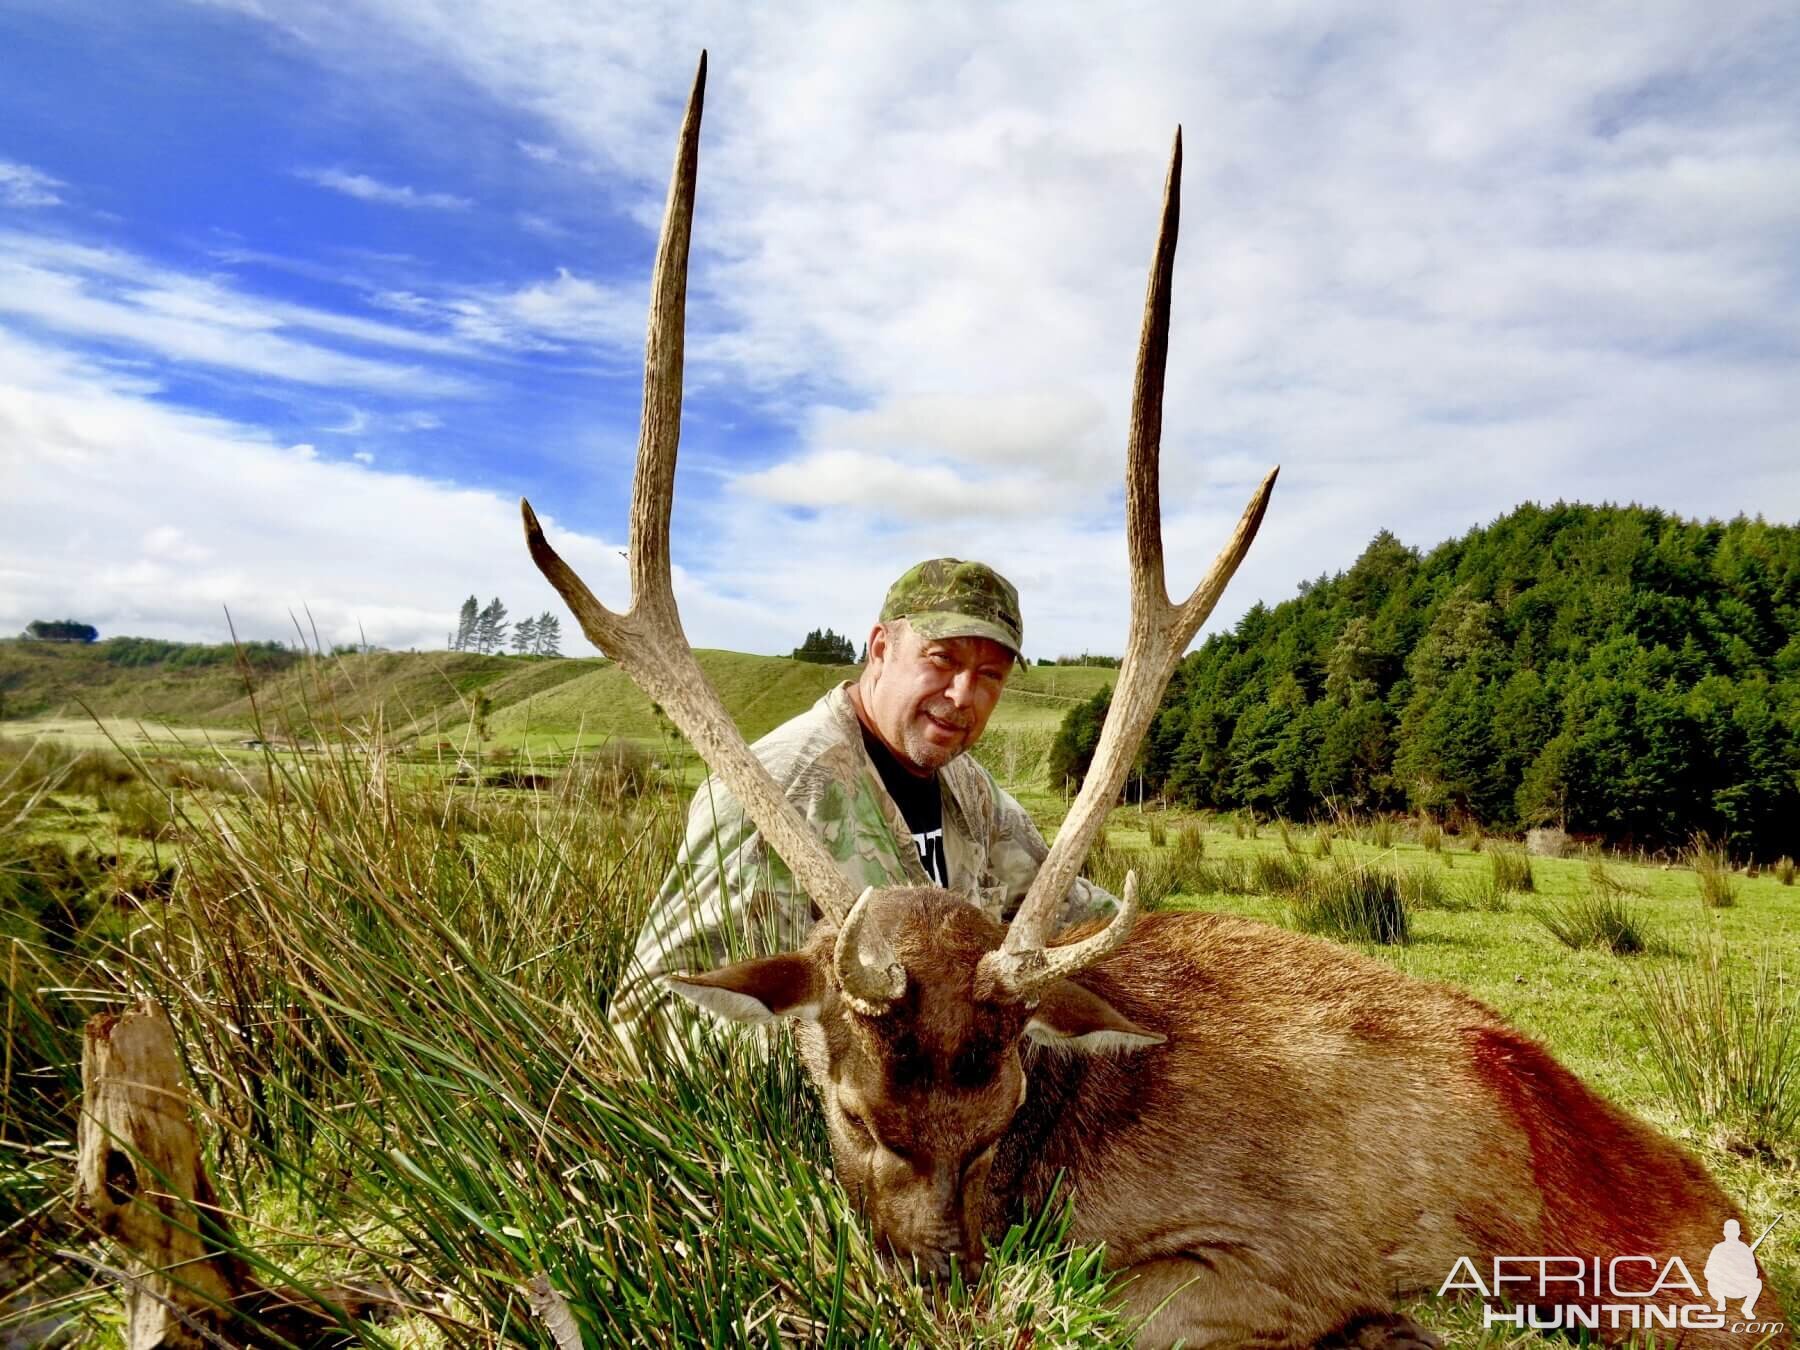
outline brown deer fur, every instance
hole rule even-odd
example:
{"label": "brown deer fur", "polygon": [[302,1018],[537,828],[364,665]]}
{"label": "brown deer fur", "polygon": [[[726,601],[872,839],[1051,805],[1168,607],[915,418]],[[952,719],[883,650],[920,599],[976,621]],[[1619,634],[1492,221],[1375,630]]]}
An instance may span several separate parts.
{"label": "brown deer fur", "polygon": [[[1366,1318],[1381,1326],[1396,1293],[1439,1289],[1462,1256],[1485,1274],[1496,1256],[1680,1257],[1697,1280],[1735,1205],[1688,1153],[1594,1093],[1481,1002],[1328,942],[1236,917],[1198,913],[1146,915],[1116,952],[1046,994],[1034,1017],[1061,1000],[1083,999],[1066,1031],[1139,1038],[1137,1047],[1083,1054],[1039,1042],[1015,1000],[982,998],[978,960],[1000,943],[1004,930],[954,895],[925,889],[875,892],[871,919],[908,973],[906,996],[876,1018],[854,1012],[831,988],[832,924],[821,923],[803,952],[672,982],[701,1005],[725,1011],[706,991],[723,987],[795,1020],[798,1047],[825,1100],[838,1175],[890,1248],[940,1272],[953,1254],[968,1268],[981,1260],[981,1240],[1047,1197],[1059,1173],[1073,1189],[1076,1241],[1104,1244],[1137,1311],[1168,1303],[1142,1331],[1145,1344],[1308,1346]],[[1754,1345],[1756,1336],[1688,1330],[1684,1345]],[[1777,1297],[1765,1289],[1756,1321],[1779,1321]],[[1404,1326],[1364,1344],[1404,1344],[1419,1332]],[[1678,1291],[1672,1303],[1706,1301]]]}

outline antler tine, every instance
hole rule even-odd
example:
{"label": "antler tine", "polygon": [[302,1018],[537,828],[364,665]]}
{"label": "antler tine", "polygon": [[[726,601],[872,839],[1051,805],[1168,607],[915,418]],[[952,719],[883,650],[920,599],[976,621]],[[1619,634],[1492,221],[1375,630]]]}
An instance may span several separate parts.
{"label": "antler tine", "polygon": [[1123,905],[1107,928],[1082,941],[1051,949],[1047,944],[1061,904],[1123,784],[1134,755],[1175,666],[1247,552],[1264,514],[1279,469],[1270,471],[1247,506],[1233,534],[1193,593],[1179,607],[1171,603],[1166,592],[1159,492],[1159,459],[1174,263],[1179,225],[1182,146],[1178,127],[1166,181],[1160,228],[1150,273],[1136,375],[1127,462],[1126,506],[1132,613],[1123,661],[1107,718],[1082,789],[1005,937],[993,974],[1018,996],[1029,998],[1050,981],[1064,977],[1099,959],[1125,939],[1136,915],[1134,878],[1128,880]]}
{"label": "antler tine", "polygon": [[632,605],[622,616],[605,607],[549,544],[528,501],[520,502],[527,544],[537,565],[575,615],[586,635],[665,711],[727,788],[823,914],[842,923],[856,898],[848,880],[748,746],[695,660],[683,631],[672,589],[669,532],[681,419],[686,285],[706,69],[703,51],[682,126],[651,285],[641,429],[633,488],[629,553]]}

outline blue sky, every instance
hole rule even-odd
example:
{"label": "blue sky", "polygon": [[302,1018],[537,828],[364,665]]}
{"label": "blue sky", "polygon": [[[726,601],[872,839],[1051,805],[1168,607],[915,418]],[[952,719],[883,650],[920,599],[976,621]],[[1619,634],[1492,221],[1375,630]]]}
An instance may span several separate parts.
{"label": "blue sky", "polygon": [[465,594],[500,595],[517,615],[561,606],[523,556],[514,502],[527,494],[598,591],[618,603],[648,269],[680,110],[700,47],[712,52],[690,314],[688,398],[676,516],[678,593],[695,644],[784,651],[821,623],[862,635],[890,577],[920,556],[988,558],[1020,584],[1034,653],[1118,648],[1126,615],[1118,482],[1136,327],[1168,140],[1184,123],[1187,167],[1164,457],[1171,586],[1192,584],[1267,464],[1285,465],[1263,538],[1220,609],[1220,622],[1348,562],[1381,527],[1426,546],[1532,499],[1639,500],[1690,514],[1800,517],[1800,22],[1786,5],[1538,5],[1404,12],[1382,5],[1139,8],[1125,29],[1085,5],[692,7],[374,0],[368,4],[0,4],[0,552],[0,630],[66,614],[117,632],[216,640],[228,606],[242,635],[282,638],[305,611],[325,639],[436,646]]}

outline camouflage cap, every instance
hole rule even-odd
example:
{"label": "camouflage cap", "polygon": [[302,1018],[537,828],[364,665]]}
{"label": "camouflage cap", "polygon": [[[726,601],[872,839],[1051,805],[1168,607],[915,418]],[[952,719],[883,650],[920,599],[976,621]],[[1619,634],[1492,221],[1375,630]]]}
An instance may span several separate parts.
{"label": "camouflage cap", "polygon": [[1017,657],[1022,655],[1022,627],[1016,588],[987,565],[952,558],[937,558],[915,565],[890,586],[879,615],[881,623],[904,618],[918,634],[927,638],[984,637],[1002,644]]}

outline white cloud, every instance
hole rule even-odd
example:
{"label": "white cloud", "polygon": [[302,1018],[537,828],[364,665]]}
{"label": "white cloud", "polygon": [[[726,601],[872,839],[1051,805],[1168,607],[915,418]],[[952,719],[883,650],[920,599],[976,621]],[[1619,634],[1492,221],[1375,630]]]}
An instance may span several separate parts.
{"label": "white cloud", "polygon": [[[369,0],[359,8],[291,1],[281,19],[328,59],[382,80],[440,70],[537,127],[565,160],[591,161],[646,229],[659,218],[680,104],[699,47],[712,51],[690,298],[691,358],[795,428],[770,460],[745,465],[719,449],[726,493],[693,504],[702,572],[779,614],[855,620],[905,563],[938,551],[991,556],[1011,569],[1047,648],[1116,646],[1124,592],[1118,480],[1151,236],[1171,129],[1186,126],[1184,206],[1163,440],[1171,586],[1192,584],[1264,466],[1286,466],[1264,534],[1222,613],[1348,562],[1379,527],[1426,546],[1530,499],[1642,500],[1690,514],[1800,516],[1800,383],[1800,111],[1791,95],[1792,12],[1777,4],[1672,3],[1405,10],[1354,2],[1324,14],[1282,6],[1153,7],[1120,24],[1075,3],[784,8],[612,6],[604,23],[555,0]],[[387,305],[435,335],[498,353],[642,342],[642,288],[601,282],[573,258],[569,270],[522,285],[390,288]]]}
{"label": "white cloud", "polygon": [[42,171],[21,163],[0,160],[0,205],[22,208],[41,208],[59,205],[63,200],[55,190],[65,185],[61,181]]}
{"label": "white cloud", "polygon": [[735,478],[737,490],[770,502],[813,509],[848,507],[887,514],[902,520],[981,518],[1000,516],[1040,516],[1048,514],[1053,500],[1045,483],[1029,478],[971,480],[948,467],[849,450],[819,451]]}
{"label": "white cloud", "polygon": [[521,153],[531,160],[541,163],[556,163],[560,161],[560,154],[555,146],[520,140],[516,144]]}
{"label": "white cloud", "polygon": [[[292,639],[291,615],[310,611],[325,642],[368,640],[391,647],[437,648],[464,594],[500,594],[517,613],[562,606],[525,554],[516,501],[488,491],[326,459],[308,446],[281,447],[255,428],[163,407],[91,364],[8,334],[0,334],[0,475],[7,483],[8,528],[0,534],[0,623],[16,629],[35,616],[77,614],[109,634],[132,633],[210,641],[222,640],[227,607],[242,637]],[[677,593],[690,622],[716,640],[747,646],[760,626],[775,626],[767,611],[729,606],[678,570]],[[542,516],[558,547],[603,598],[625,604],[624,564],[614,543],[564,529],[546,509]],[[579,653],[587,646],[571,624],[565,650]],[[147,503],[156,503],[164,519],[146,531]]]}
{"label": "white cloud", "polygon": [[352,173],[339,168],[296,169],[296,176],[316,185],[360,200],[396,206],[408,209],[465,210],[474,205],[470,199],[445,192],[422,192],[410,186],[388,184],[365,174]]}
{"label": "white cloud", "polygon": [[511,287],[482,286],[449,288],[439,295],[427,296],[409,291],[387,291],[373,298],[384,307],[441,324],[462,341],[486,347],[525,350],[545,350],[571,344],[630,349],[642,346],[647,282],[627,288],[614,288],[559,268],[556,277]]}
{"label": "white cloud", "polygon": [[361,344],[444,356],[474,354],[474,349],[451,335],[421,331],[344,314],[246,295],[211,277],[196,277],[153,265],[128,253],[22,232],[0,232],[0,311],[71,337],[114,343],[176,362],[190,362],[303,384],[444,396],[466,396],[471,382],[460,376],[343,351],[299,335],[305,333]]}

